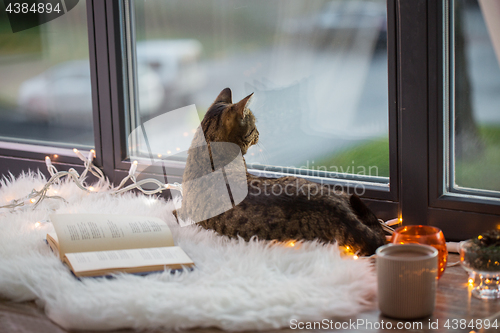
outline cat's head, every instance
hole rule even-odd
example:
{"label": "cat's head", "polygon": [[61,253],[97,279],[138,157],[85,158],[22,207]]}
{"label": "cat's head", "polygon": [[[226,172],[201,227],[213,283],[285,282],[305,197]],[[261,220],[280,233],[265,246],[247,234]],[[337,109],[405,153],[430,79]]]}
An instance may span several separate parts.
{"label": "cat's head", "polygon": [[237,144],[241,149],[242,153],[246,154],[248,148],[258,142],[259,133],[256,127],[256,121],[255,117],[248,106],[253,93],[244,98],[240,101],[236,103],[232,104],[232,93],[230,89],[226,87],[218,96],[208,110],[204,117],[201,124],[205,137],[208,142],[229,142]]}

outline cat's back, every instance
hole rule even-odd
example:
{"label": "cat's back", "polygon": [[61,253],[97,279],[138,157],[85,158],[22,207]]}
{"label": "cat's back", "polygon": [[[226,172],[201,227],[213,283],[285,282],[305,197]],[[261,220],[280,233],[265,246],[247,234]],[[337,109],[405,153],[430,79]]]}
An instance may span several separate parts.
{"label": "cat's back", "polygon": [[276,179],[262,178],[248,175],[248,194],[245,199],[231,210],[202,222],[204,228],[213,229],[222,234],[232,237],[240,236],[247,240],[255,235],[260,239],[279,240],[300,239],[311,240],[319,238],[325,241],[334,241],[343,231],[342,221],[348,221],[356,218],[348,206],[348,196],[343,193],[336,195],[328,193],[329,188],[320,184],[312,183],[304,179],[290,176]]}

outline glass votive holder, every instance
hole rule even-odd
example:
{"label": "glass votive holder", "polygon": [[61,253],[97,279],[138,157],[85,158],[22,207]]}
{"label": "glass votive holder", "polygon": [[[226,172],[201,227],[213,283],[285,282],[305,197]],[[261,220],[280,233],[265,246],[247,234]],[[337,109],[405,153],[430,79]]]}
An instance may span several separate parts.
{"label": "glass votive holder", "polygon": [[[472,240],[468,240],[460,243],[460,260],[461,264],[468,273],[469,271],[469,284],[472,288],[471,292],[473,296],[482,299],[500,299],[500,254],[497,249],[490,247],[482,248],[474,244]],[[479,275],[480,284],[476,286],[474,283],[474,278]]]}
{"label": "glass votive holder", "polygon": [[448,254],[447,250],[445,237],[440,229],[432,226],[422,225],[412,225],[408,226],[403,226],[396,229],[391,238],[391,243],[398,244],[411,244],[409,243],[429,245],[438,250],[438,278],[440,278],[444,273],[446,267]]}

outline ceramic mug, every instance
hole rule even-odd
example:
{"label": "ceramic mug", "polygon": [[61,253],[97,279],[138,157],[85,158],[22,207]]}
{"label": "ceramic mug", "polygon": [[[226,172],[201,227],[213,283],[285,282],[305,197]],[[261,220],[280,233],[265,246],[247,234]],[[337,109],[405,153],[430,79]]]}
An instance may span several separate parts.
{"label": "ceramic mug", "polygon": [[398,319],[415,319],[430,316],[433,312],[435,304],[438,270],[438,251],[434,248],[427,245],[413,244],[388,244],[377,249],[376,253],[377,255],[376,263],[378,284],[378,292],[379,308],[383,315]]}

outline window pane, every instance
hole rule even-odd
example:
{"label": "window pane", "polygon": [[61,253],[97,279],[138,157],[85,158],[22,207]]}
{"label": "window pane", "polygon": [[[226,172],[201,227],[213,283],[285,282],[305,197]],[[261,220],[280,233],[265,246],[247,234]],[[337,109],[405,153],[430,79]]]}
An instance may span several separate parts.
{"label": "window pane", "polygon": [[[327,171],[329,177],[341,173],[389,177],[387,53],[386,0],[358,1],[347,0],[327,1],[316,0],[256,1],[230,0],[149,0],[134,2],[139,108],[130,118],[146,121],[159,114],[194,104],[199,115],[203,115],[222,89],[229,87],[233,90],[233,103],[254,92],[251,108],[257,119],[257,126],[260,133],[259,143],[248,151],[245,160],[256,168],[272,167],[267,170],[281,170],[286,167]],[[163,123],[147,133],[150,152],[153,156],[165,156],[176,153],[164,143],[184,139],[189,146],[193,123],[195,128],[200,121],[185,108],[185,128],[177,122],[181,117],[172,115],[176,120]],[[131,156],[138,153],[132,151],[137,142],[129,147]]]}
{"label": "window pane", "polygon": [[85,1],[80,1],[69,12],[45,24],[15,33],[11,30],[3,2],[0,3],[0,141],[7,141],[65,147],[94,147],[92,115],[92,107],[86,10]]}
{"label": "window pane", "polygon": [[454,0],[452,8],[454,67],[454,106],[451,117],[453,127],[451,131],[454,136],[452,144],[452,167],[451,171],[454,191],[466,188],[500,191],[500,34],[500,2],[485,0]]}

